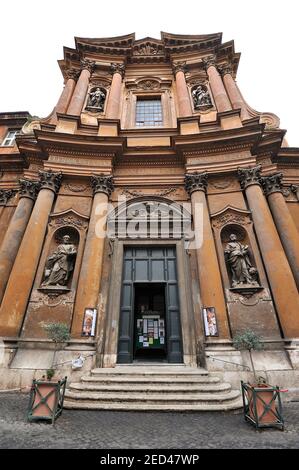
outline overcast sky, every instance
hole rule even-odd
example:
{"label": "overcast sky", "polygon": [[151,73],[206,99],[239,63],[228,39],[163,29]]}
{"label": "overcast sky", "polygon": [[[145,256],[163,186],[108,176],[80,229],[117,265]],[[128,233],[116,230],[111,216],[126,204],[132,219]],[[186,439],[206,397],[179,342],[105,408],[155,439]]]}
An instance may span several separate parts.
{"label": "overcast sky", "polygon": [[298,77],[298,8],[295,0],[195,0],[153,0],[149,1],[125,0],[102,1],[98,0],[53,0],[49,1],[37,0],[10,0],[1,3],[0,43],[1,47],[0,102],[0,111],[27,111],[41,117],[48,115],[54,106],[62,90],[63,82],[57,60],[63,58],[63,46],[74,47],[74,36],[89,37],[111,37],[135,32],[137,39],[148,36],[160,38],[160,31],[181,34],[204,34],[223,32],[223,41],[235,40],[235,51],[242,53],[237,79],[242,92],[251,107],[259,111],[268,111],[277,114],[281,120],[281,128],[287,129],[287,139],[290,146],[299,146],[299,137],[297,133],[296,111],[299,104]]}

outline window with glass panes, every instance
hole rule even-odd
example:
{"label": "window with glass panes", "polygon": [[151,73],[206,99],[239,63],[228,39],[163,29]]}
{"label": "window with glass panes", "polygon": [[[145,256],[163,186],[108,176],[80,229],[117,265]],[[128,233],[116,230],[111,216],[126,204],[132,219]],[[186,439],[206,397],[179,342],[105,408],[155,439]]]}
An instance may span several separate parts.
{"label": "window with glass panes", "polygon": [[20,135],[20,129],[16,129],[14,130],[9,130],[7,134],[1,145],[4,146],[13,146],[14,144],[15,138],[19,133]]}
{"label": "window with glass panes", "polygon": [[155,98],[151,99],[137,99],[136,108],[136,127],[153,126],[162,126],[163,124],[162,107],[160,98]]}

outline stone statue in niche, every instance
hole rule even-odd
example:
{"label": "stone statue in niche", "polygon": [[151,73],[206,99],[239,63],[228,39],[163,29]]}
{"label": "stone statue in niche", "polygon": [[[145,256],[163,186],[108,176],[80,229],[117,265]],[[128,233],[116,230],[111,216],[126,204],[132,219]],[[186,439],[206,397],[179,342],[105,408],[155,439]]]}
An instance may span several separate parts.
{"label": "stone statue in niche", "polygon": [[56,249],[47,259],[44,274],[44,279],[42,283],[42,287],[56,286],[57,287],[62,286],[66,286],[69,279],[71,273],[74,267],[77,251],[75,245],[71,243],[69,235],[63,235],[63,243],[59,244]]}
{"label": "stone statue in niche", "polygon": [[97,111],[103,111],[104,109],[104,105],[106,97],[106,95],[103,90],[99,87],[98,86],[95,90],[94,88],[90,90],[86,107],[86,109],[90,109]]}
{"label": "stone statue in niche", "polygon": [[234,288],[238,287],[255,286],[259,286],[259,283],[257,281],[257,271],[255,267],[253,267],[251,262],[249,258],[249,250],[248,245],[244,245],[237,241],[237,237],[234,233],[229,236],[230,242],[226,246],[225,251],[224,251],[227,263],[230,267],[232,275],[232,287]]}
{"label": "stone statue in niche", "polygon": [[208,108],[213,106],[212,103],[211,98],[208,91],[206,90],[204,86],[200,85],[197,86],[197,87],[193,89],[192,93],[192,97],[195,109],[199,109]]}

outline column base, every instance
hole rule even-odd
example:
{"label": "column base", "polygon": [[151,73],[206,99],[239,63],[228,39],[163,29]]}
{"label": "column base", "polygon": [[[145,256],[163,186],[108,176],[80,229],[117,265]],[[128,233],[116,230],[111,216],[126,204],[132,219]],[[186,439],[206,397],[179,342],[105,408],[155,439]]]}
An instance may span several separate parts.
{"label": "column base", "polygon": [[98,119],[98,124],[99,126],[97,135],[100,136],[116,137],[119,135],[120,127],[120,121],[118,120],[109,120],[105,119],[105,120]]}
{"label": "column base", "polygon": [[199,117],[197,116],[191,116],[189,117],[178,118],[178,127],[181,135],[199,134]]}
{"label": "column base", "polygon": [[219,113],[218,114],[218,118],[220,121],[220,125],[223,130],[243,127],[243,125],[241,119],[241,110],[239,109],[235,109],[233,110],[227,111]]}
{"label": "column base", "polygon": [[58,113],[57,116],[58,120],[55,131],[56,132],[71,134],[74,134],[77,130],[79,125],[80,119],[80,117],[71,115],[63,114]]}

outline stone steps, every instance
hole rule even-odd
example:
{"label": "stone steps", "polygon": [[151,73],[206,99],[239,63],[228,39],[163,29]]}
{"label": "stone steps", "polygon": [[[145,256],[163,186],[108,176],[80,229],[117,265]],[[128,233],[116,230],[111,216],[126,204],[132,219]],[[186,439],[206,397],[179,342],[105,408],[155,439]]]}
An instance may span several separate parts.
{"label": "stone steps", "polygon": [[219,378],[210,376],[207,370],[180,366],[173,366],[161,365],[157,366],[135,365],[131,367],[126,365],[109,369],[93,369],[90,376],[83,376],[80,383],[71,383],[66,391],[64,404],[65,408],[76,409],[142,411],[221,411],[237,409],[242,406],[240,391],[231,390],[230,384],[221,382]]}

